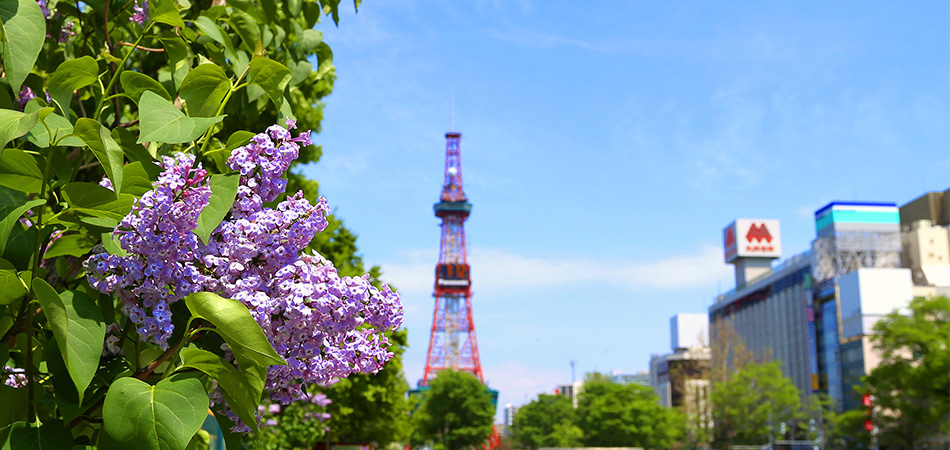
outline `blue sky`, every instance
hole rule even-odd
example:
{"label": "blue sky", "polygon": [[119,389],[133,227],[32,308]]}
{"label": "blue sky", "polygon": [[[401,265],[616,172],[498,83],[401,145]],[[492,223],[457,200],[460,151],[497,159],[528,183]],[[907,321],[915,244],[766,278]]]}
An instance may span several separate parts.
{"label": "blue sky", "polygon": [[833,200],[909,201],[925,192],[950,187],[950,7],[946,1],[898,2],[592,2],[483,0],[479,1],[365,1],[357,14],[347,4],[337,29],[329,21],[320,27],[333,50],[338,80],[326,103],[323,131],[314,140],[324,148],[324,158],[305,172],[321,182],[321,193],[355,233],[366,263],[382,266],[385,280],[401,290],[411,345],[403,361],[411,385],[422,375],[431,320],[433,271],[438,258],[439,222],[431,210],[440,193],[444,164],[444,133],[451,129],[453,97],[455,128],[462,133],[462,166],[466,193],[475,207],[466,227],[472,269],[474,313],[485,378],[501,392],[500,404],[521,404],[571,378],[570,361],[576,359],[578,376],[591,370],[634,372],[648,369],[649,354],[669,352],[669,317],[676,313],[705,312],[716,294],[734,287],[731,267],[722,262],[721,229],[738,216],[781,219],[784,257],[805,251],[814,235],[813,211]]}

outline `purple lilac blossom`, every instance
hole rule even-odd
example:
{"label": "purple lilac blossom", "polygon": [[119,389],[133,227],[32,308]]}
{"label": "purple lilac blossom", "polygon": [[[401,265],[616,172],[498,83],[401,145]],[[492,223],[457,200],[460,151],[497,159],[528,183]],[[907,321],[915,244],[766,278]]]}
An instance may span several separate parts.
{"label": "purple lilac blossom", "polygon": [[243,195],[253,202],[243,205],[245,211],[258,211],[260,207],[257,202],[271,202],[283,193],[286,187],[286,180],[282,176],[289,168],[291,163],[297,158],[301,146],[310,146],[309,131],[293,138],[288,130],[278,125],[274,125],[267,128],[266,132],[255,135],[249,144],[233,150],[227,162],[229,168],[240,172],[242,176]]}
{"label": "purple lilac blossom", "polygon": [[23,85],[18,95],[17,102],[21,109],[25,107],[26,104],[31,100],[37,96],[32,89],[28,86]]}
{"label": "purple lilac blossom", "polygon": [[74,28],[74,24],[71,22],[63,22],[60,32],[58,40],[59,43],[64,43],[68,41],[72,37],[76,35]]}
{"label": "purple lilac blossom", "polygon": [[103,187],[111,191],[114,191],[114,187],[111,181],[107,176],[103,176],[103,177],[98,184]]}
{"label": "purple lilac blossom", "polygon": [[86,264],[91,284],[102,292],[115,292],[122,301],[122,311],[136,324],[138,335],[167,349],[167,340],[173,329],[169,304],[189,294],[201,291],[208,277],[201,273],[195,262],[200,241],[193,232],[197,225],[198,215],[208,203],[211,192],[204,169],[199,164],[195,165],[193,156],[180,154],[175,158],[163,157],[163,170],[153,188],[136,201],[131,212],[122,221],[113,233],[118,236],[120,244],[130,255],[124,257],[102,253],[92,256]]}
{"label": "purple lilac blossom", "polygon": [[114,322],[106,327],[106,334],[104,342],[104,347],[101,356],[105,357],[108,356],[119,355],[124,353],[122,349],[119,345],[121,340],[121,330],[118,324]]}
{"label": "purple lilac blossom", "polygon": [[135,4],[133,7],[134,12],[130,20],[131,21],[137,23],[144,28],[146,22],[149,20],[148,0],[143,0],[141,4],[136,0]]}
{"label": "purple lilac blossom", "polygon": [[[312,205],[300,192],[271,207],[262,206],[282,194],[286,186],[285,173],[303,145],[311,145],[308,131],[295,138],[286,128],[275,125],[254,137],[248,145],[233,150],[227,166],[242,173],[237,197],[227,217],[214,229],[206,246],[193,233],[198,215],[207,204],[210,192],[204,172],[191,155],[164,159],[163,171],[153,190],[143,195],[115,232],[129,257],[99,253],[86,261],[92,284],[101,291],[116,294],[123,302],[123,312],[138,326],[138,333],[165,348],[172,329],[168,304],[196,291],[210,291],[243,302],[287,365],[269,367],[265,387],[273,401],[284,405],[304,399],[323,406],[330,401],[322,394],[306,395],[303,386],[327,384],[356,372],[377,372],[392,355],[388,350],[386,334],[402,324],[402,304],[397,294],[385,285],[381,290],[371,285],[368,277],[340,277],[332,264],[317,253],[300,255],[316,234],[326,228],[329,208],[324,198]],[[218,389],[210,397],[237,425],[234,431],[250,431],[229,409]],[[225,347],[225,357],[233,361],[233,354]]]}
{"label": "purple lilac blossom", "polygon": [[4,367],[4,372],[8,373],[4,380],[4,385],[16,388],[20,388],[25,387],[27,383],[27,379],[25,373],[25,369],[18,368],[14,368],[7,366]]}
{"label": "purple lilac blossom", "polygon": [[50,18],[50,11],[46,0],[36,0],[39,5],[45,18],[48,19]]}

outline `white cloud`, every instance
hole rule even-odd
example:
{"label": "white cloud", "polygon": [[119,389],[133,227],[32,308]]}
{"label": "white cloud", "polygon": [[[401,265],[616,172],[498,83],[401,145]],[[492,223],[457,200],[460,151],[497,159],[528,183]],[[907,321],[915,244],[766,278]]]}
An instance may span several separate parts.
{"label": "white cloud", "polygon": [[[625,261],[570,257],[552,258],[529,256],[491,248],[474,248],[470,250],[469,262],[473,268],[473,278],[477,280],[479,293],[519,290],[529,290],[584,283],[606,283],[625,290],[635,290],[644,288],[671,289],[708,285],[728,278],[731,270],[723,263],[721,249],[712,245],[704,245],[693,253],[653,260]],[[381,263],[385,281],[391,283],[403,292],[417,294],[428,294],[432,291],[435,251],[416,250],[408,253],[402,260]]]}

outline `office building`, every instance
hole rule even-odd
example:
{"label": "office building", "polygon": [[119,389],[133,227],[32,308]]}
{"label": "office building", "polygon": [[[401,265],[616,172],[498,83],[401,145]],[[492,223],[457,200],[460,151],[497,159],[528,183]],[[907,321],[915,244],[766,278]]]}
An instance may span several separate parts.
{"label": "office building", "polygon": [[811,254],[807,252],[795,256],[772,268],[771,261],[781,256],[781,239],[779,221],[772,219],[738,219],[723,230],[725,262],[735,265],[737,288],[719,296],[709,310],[710,337],[713,342],[720,340],[719,327],[728,322],[749,350],[759,359],[781,360],[783,372],[801,392],[810,392],[812,387],[808,351],[809,335],[807,325],[807,308],[811,293]]}
{"label": "office building", "polygon": [[691,420],[690,423],[704,423],[711,427],[711,415],[708,405],[710,386],[711,351],[709,346],[708,327],[709,320],[707,314],[677,314],[670,319],[671,337],[671,353],[660,355],[652,355],[650,363],[650,384],[656,392],[661,406],[681,408],[684,413],[694,418],[701,417],[705,419],[699,421]]}
{"label": "office building", "polygon": [[719,296],[709,309],[711,341],[718,343],[717,324],[729,323],[748,348],[761,358],[782,361],[783,370],[805,397],[818,392],[827,394],[841,411],[859,407],[861,399],[853,387],[881,361],[870,340],[874,324],[888,313],[906,306],[914,296],[950,295],[950,236],[947,231],[950,211],[950,191],[927,193],[899,208],[895,203],[869,202],[833,202],[815,211],[815,236],[810,250],[771,266],[781,247],[762,249],[762,244],[780,240],[777,224],[766,220],[739,219],[724,229],[725,260],[736,267],[736,289]]}

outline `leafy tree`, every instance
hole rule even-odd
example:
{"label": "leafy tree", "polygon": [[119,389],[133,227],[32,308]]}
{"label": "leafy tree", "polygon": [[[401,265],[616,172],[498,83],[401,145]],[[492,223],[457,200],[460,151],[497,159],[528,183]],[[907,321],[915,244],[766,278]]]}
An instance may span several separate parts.
{"label": "leafy tree", "polygon": [[667,448],[678,439],[682,431],[682,421],[677,411],[660,406],[658,397],[651,388],[637,384],[620,384],[612,382],[602,374],[594,373],[586,376],[583,390],[579,396],[576,414],[578,427],[582,430],[583,436],[582,441],[585,446],[600,447],[624,447]]}
{"label": "leafy tree", "polygon": [[483,384],[469,372],[455,371],[450,369],[439,372],[436,377],[429,382],[429,389],[425,392],[422,404],[416,414],[417,438],[426,441],[430,440],[441,443],[446,450],[456,450],[481,444],[486,441],[492,430],[492,422],[494,411],[490,395]]}
{"label": "leafy tree", "polygon": [[718,448],[726,448],[734,444],[751,445],[760,445],[768,442],[770,433],[770,421],[774,429],[784,422],[790,429],[803,417],[799,393],[790,379],[783,375],[778,362],[747,364],[726,380],[717,382],[711,395],[715,420],[714,435],[714,445]]}
{"label": "leafy tree", "polygon": [[946,439],[950,430],[950,350],[947,343],[950,332],[950,300],[946,297],[935,297],[930,299],[918,298],[911,301],[908,307],[908,315],[895,310],[876,323],[871,339],[876,349],[881,352],[882,361],[864,379],[866,391],[875,397],[875,422],[879,429],[880,445],[892,448],[916,448],[923,442],[936,437]]}
{"label": "leafy tree", "polygon": [[534,400],[520,408],[514,418],[512,428],[512,440],[528,448],[551,447],[574,447],[579,445],[582,432],[574,423],[574,409],[571,399],[565,396],[545,394],[542,393]]}
{"label": "leafy tree", "polygon": [[[370,341],[363,352],[337,355],[361,360],[322,366],[312,361],[347,329],[380,334],[393,329],[368,325],[388,320],[340,321],[314,309],[326,283],[352,283],[348,295],[377,297],[363,280],[341,281],[322,259],[299,253],[320,226],[323,206],[314,206],[317,184],[289,171],[289,165],[317,161],[321,150],[309,145],[309,135],[275,128],[252,142],[251,137],[273,123],[318,130],[323,109],[319,100],[333,88],[332,53],[314,26],[327,14],[338,20],[337,1],[252,2],[245,0],[93,0],[78,2],[50,0],[0,0],[0,74],[0,360],[0,444],[6,448],[134,447],[169,448],[201,447],[205,438],[198,431],[214,398],[214,415],[228,431],[237,419],[253,432],[257,427],[255,409],[265,395],[280,403],[293,402],[299,381],[314,383],[387,359]],[[319,241],[350,275],[362,264],[355,252],[355,236],[335,221],[335,237]],[[302,189],[308,197],[282,203],[283,177],[288,177],[291,191]],[[288,362],[327,368],[326,372],[306,372],[299,366],[276,369]],[[344,299],[323,297],[318,304],[332,311]],[[312,330],[328,325],[322,337],[291,330]],[[242,436],[228,433],[229,445],[238,449]],[[288,291],[299,281],[319,289]],[[386,311],[399,303],[388,293]],[[273,282],[283,268],[283,282]]]}
{"label": "leafy tree", "polygon": [[407,332],[401,329],[390,336],[391,345],[389,350],[396,354],[379,373],[373,374],[355,374],[321,390],[333,401],[326,407],[330,417],[327,422],[329,440],[333,442],[348,443],[376,442],[381,449],[394,442],[407,442],[410,433],[409,412],[409,402],[406,398],[408,386],[403,373],[401,357],[407,346]]}
{"label": "leafy tree", "polygon": [[275,404],[259,407],[258,411],[261,415],[262,428],[250,441],[248,446],[250,450],[309,450],[313,448],[315,443],[323,441],[326,434],[326,426],[324,422],[328,416],[325,412],[325,405],[326,401],[319,393],[310,397],[311,401],[299,401],[286,406]]}

